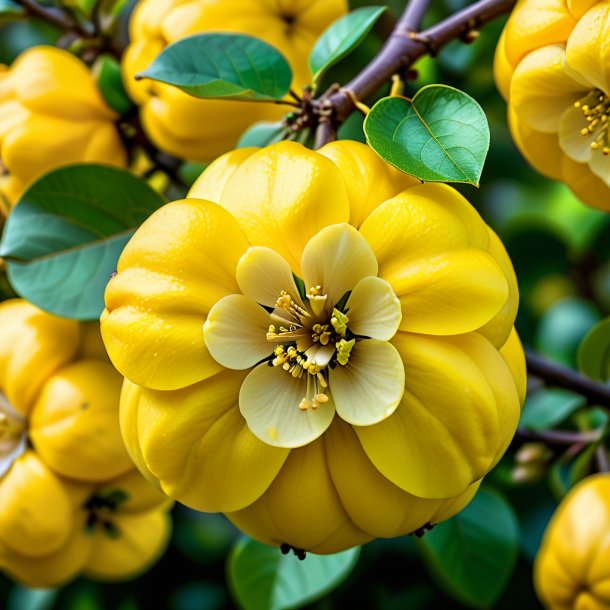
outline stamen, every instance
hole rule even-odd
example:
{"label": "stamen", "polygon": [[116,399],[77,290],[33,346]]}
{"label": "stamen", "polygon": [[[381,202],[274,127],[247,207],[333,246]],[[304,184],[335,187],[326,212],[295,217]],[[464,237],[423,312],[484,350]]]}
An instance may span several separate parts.
{"label": "stamen", "polygon": [[355,338],[347,342],[344,338],[336,345],[337,353],[337,360],[340,365],[345,366],[348,362],[350,355],[352,349],[355,343]]}
{"label": "stamen", "polygon": [[601,91],[596,89],[580,100],[574,103],[574,107],[581,110],[588,123],[588,125],[580,130],[581,135],[588,137],[592,135],[596,130],[600,130],[590,145],[593,150],[601,150],[604,155],[610,154],[610,134],[609,130],[610,120],[610,98]]}
{"label": "stamen", "polygon": [[348,316],[335,308],[333,311],[331,319],[331,323],[336,332],[342,337],[345,337],[349,320]]}

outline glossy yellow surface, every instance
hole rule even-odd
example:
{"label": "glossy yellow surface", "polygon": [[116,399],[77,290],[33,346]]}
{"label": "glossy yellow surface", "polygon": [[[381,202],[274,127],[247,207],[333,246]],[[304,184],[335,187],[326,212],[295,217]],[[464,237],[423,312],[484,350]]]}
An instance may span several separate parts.
{"label": "glossy yellow surface", "polygon": [[66,51],[53,47],[40,46],[29,49],[21,54],[12,65],[0,71],[0,157],[8,175],[0,183],[0,190],[10,202],[15,203],[19,196],[30,183],[45,173],[60,166],[81,162],[102,163],[121,166],[126,165],[126,153],[115,125],[118,115],[107,106],[90,71],[84,63]]}
{"label": "glossy yellow surface", "polygon": [[[167,513],[169,506],[167,498],[149,485],[134,467],[123,444],[119,427],[119,401],[122,379],[109,362],[100,336],[98,324],[82,324],[52,316],[21,300],[14,299],[0,303],[0,494],[0,568],[25,584],[38,587],[59,585],[82,573],[101,579],[125,579],[139,573],[157,559],[166,545],[171,525]],[[86,506],[88,500],[118,493],[119,501],[112,507]],[[103,521],[111,522],[114,531],[109,532]]]}
{"label": "glossy yellow surface", "polygon": [[[315,552],[330,553],[379,537],[399,536],[452,515],[468,503],[482,477],[498,462],[514,433],[525,393],[525,368],[522,348],[513,327],[518,298],[515,276],[502,244],[463,196],[448,186],[420,183],[389,168],[364,145],[341,140],[314,152],[289,141],[263,149],[242,149],[221,157],[202,174],[185,200],[170,203],[151,216],[128,243],[107,290],[101,332],[112,361],[126,378],[121,399],[121,425],[128,451],[144,475],[169,496],[201,511],[221,511],[248,534],[271,545],[286,543]],[[257,384],[274,367],[253,368],[239,348],[265,337],[264,309],[244,304],[253,293],[254,302],[270,304],[278,294],[268,288],[293,273],[307,279],[332,264],[336,274],[320,281],[326,291],[342,294],[353,277],[368,276],[367,299],[352,291],[354,329],[359,309],[371,318],[366,335],[378,333],[399,356],[405,379],[401,402],[380,417],[369,409],[371,425],[350,425],[364,412],[345,408],[310,434],[308,442],[290,437],[290,429],[269,443],[248,423],[249,401],[245,380],[260,369]],[[365,353],[357,342],[350,370],[369,402],[366,370],[383,379],[384,369],[366,368],[359,359]],[[257,331],[251,333],[239,317],[223,323],[223,312],[252,310]],[[210,333],[217,324],[216,338],[235,331],[235,349],[224,352]],[[375,322],[376,304],[386,299],[383,321]],[[240,362],[228,370],[213,358],[210,349],[222,360]],[[298,417],[297,406],[285,405],[287,417]],[[346,374],[341,387],[355,402]],[[274,387],[259,387],[274,403]],[[218,306],[235,300],[243,310]],[[376,386],[381,400],[386,398],[384,386]],[[394,297],[398,300],[399,315],[394,314]]]}
{"label": "glossy yellow surface", "polygon": [[[610,2],[591,0],[520,0],[510,17],[499,41],[495,54],[494,71],[497,86],[508,104],[509,125],[514,141],[528,162],[539,172],[553,179],[564,181],[585,204],[604,210],[610,210],[610,135],[603,122],[587,123],[583,114],[583,105],[595,106],[602,99],[599,118],[610,106]],[[590,126],[592,134],[581,135],[581,130]],[[591,145],[596,138],[597,144]]]}
{"label": "glossy yellow surface", "polygon": [[347,0],[140,0],[130,21],[130,43],[122,61],[124,80],[131,97],[141,108],[141,118],[146,133],[158,147],[176,156],[191,160],[208,161],[233,148],[240,134],[252,123],[262,120],[278,120],[286,113],[286,109],[273,104],[203,100],[192,97],[173,87],[146,80],[135,82],[134,75],[144,70],[167,45],[190,35],[212,32],[232,32],[256,36],[275,47],[286,57],[294,73],[293,87],[298,91],[311,80],[307,65],[307,57],[316,39],[327,26],[347,12]]}
{"label": "glossy yellow surface", "polygon": [[610,475],[605,473],[588,477],[576,485],[562,501],[548,525],[534,565],[534,583],[539,597],[548,610],[608,610],[610,606]]}

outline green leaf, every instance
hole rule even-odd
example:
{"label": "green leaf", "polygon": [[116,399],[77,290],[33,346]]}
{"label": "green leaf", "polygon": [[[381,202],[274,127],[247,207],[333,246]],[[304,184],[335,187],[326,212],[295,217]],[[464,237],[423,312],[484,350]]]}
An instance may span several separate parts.
{"label": "green leaf", "polygon": [[7,20],[17,19],[26,16],[27,12],[24,7],[17,3],[12,0],[0,0],[0,22]]}
{"label": "green leaf", "polygon": [[132,106],[131,101],[124,87],[121,75],[121,71],[119,63],[111,55],[105,54],[98,57],[93,66],[92,73],[107,104],[120,115],[126,114]]}
{"label": "green leaf", "polygon": [[15,585],[10,591],[7,601],[6,610],[51,610],[60,592],[60,589],[40,589],[28,588],[23,586]]}
{"label": "green leaf", "polygon": [[575,457],[570,450],[566,451],[551,467],[549,471],[549,483],[551,490],[556,498],[560,500],[566,495],[575,484],[593,472],[593,462],[598,444],[592,442]]}
{"label": "green leaf", "polygon": [[401,97],[386,97],[377,102],[366,117],[364,128],[368,143],[380,157],[400,170],[424,181],[434,181],[468,183],[477,186],[489,147],[490,138],[487,120],[484,112],[475,100],[463,92],[445,85],[429,85],[419,90],[412,100]]}
{"label": "green leaf", "polygon": [[610,379],[610,317],[605,319],[595,324],[584,338],[578,349],[577,358],[579,369],[582,373],[595,380],[606,382]]}
{"label": "green leaf", "polygon": [[587,404],[586,398],[581,395],[562,389],[542,389],[529,395],[526,399],[519,423],[520,427],[535,430],[541,430],[552,427],[560,423],[575,411]]}
{"label": "green leaf", "polygon": [[501,495],[488,489],[482,489],[463,511],[448,521],[440,524],[418,541],[429,569],[447,593],[462,602],[477,608],[489,608],[499,597],[505,588],[515,565],[519,548],[519,529],[517,519],[512,508]]}
{"label": "green leaf", "polygon": [[142,222],[165,202],[163,197],[142,180],[127,171],[100,165],[83,164],[66,167],[50,172],[36,182],[25,192],[7,220],[0,246],[0,255],[6,260],[9,279],[17,293],[43,309],[56,315],[83,320],[98,319],[104,307],[103,297],[106,284],[116,268],[118,257],[129,239]]}
{"label": "green leaf", "polygon": [[301,607],[321,597],[339,585],[349,574],[355,566],[360,551],[359,546],[333,555],[316,555],[308,553],[306,559],[301,561],[291,554],[283,556],[279,549],[261,544],[249,538],[243,538],[236,543],[229,558],[228,575],[233,594],[245,610],[278,610]]}
{"label": "green leaf", "polygon": [[314,88],[316,88],[324,74],[329,68],[337,63],[362,42],[383,12],[388,8],[384,6],[373,6],[369,7],[363,7],[350,12],[333,23],[323,32],[316,42],[310,53],[308,62],[312,76]]}
{"label": "green leaf", "polygon": [[261,101],[278,100],[284,97],[290,89],[292,74],[289,64],[282,54],[272,46],[254,37],[240,34],[214,33],[196,35],[180,40],[165,48],[144,72],[136,76],[137,79],[147,78],[176,86],[195,97]]}
{"label": "green leaf", "polygon": [[250,147],[263,147],[281,140],[285,132],[285,128],[282,122],[272,122],[262,121],[254,124],[242,134],[235,148]]}

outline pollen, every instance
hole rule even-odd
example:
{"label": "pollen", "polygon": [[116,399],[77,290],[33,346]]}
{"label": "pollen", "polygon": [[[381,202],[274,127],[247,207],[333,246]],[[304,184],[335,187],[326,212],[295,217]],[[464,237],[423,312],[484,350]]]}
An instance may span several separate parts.
{"label": "pollen", "polygon": [[610,119],[610,97],[596,89],[580,100],[574,103],[574,107],[581,110],[588,124],[580,130],[581,136],[590,137],[596,134],[590,145],[593,150],[600,150],[606,156],[610,154],[610,135],[609,131]]}

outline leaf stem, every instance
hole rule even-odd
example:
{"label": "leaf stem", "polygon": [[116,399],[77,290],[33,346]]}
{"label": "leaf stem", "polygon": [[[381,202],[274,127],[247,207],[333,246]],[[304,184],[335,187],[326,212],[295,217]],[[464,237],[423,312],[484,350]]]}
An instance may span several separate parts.
{"label": "leaf stem", "polygon": [[545,384],[570,390],[587,398],[589,404],[596,404],[610,409],[610,386],[600,383],[582,375],[568,367],[551,361],[535,353],[531,350],[525,349],[528,373],[543,380]]}

